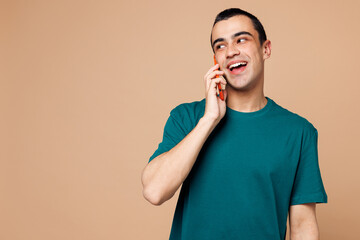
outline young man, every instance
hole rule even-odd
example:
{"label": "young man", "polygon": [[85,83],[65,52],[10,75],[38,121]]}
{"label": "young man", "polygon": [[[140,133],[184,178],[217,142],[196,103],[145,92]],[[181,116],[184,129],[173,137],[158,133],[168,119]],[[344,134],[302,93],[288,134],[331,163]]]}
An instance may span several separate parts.
{"label": "young man", "polygon": [[[287,215],[289,213],[291,240],[302,239],[319,239],[315,207],[315,203],[327,203],[327,197],[320,173],[317,148],[318,133],[316,128],[304,118],[280,106],[272,99],[264,96],[263,90],[264,80],[264,61],[271,56],[271,43],[267,38],[262,25],[255,16],[240,9],[227,9],[217,15],[212,29],[211,43],[218,65],[211,67],[204,77],[205,89],[205,98],[200,101],[180,104],[172,110],[164,128],[163,139],[149,161],[142,174],[143,196],[154,205],[160,205],[172,197],[178,188],[182,185],[173,220],[170,239],[195,239],[199,240],[240,239],[263,240],[285,239]],[[226,85],[223,101],[217,95],[217,82]]]}

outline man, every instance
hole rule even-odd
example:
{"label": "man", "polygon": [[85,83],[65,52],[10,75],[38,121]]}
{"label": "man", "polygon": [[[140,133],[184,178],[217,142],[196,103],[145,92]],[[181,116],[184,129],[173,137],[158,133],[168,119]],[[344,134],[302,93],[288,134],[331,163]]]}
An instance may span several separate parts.
{"label": "man", "polygon": [[[172,110],[164,128],[163,139],[149,161],[142,174],[143,196],[154,205],[160,205],[172,197],[178,188],[182,185],[173,220],[170,239],[195,239],[199,240],[224,239],[264,240],[285,239],[287,215],[289,212],[290,232],[290,239],[319,239],[319,232],[316,218],[315,203],[327,203],[327,195],[324,188],[319,168],[317,147],[318,133],[316,128],[304,118],[280,106],[272,99],[264,96],[263,90],[264,80],[264,61],[271,56],[271,43],[267,38],[262,25],[256,17],[249,13],[240,9],[227,9],[216,16],[211,35],[211,43],[218,65],[211,67],[204,77],[206,99],[189,103],[180,104]],[[217,94],[217,83],[225,84],[224,101]]]}

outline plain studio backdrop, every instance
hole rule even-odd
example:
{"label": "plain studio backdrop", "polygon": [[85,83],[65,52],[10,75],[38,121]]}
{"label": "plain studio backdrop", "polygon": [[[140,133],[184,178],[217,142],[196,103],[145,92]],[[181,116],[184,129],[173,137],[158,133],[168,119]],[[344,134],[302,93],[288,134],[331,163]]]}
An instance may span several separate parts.
{"label": "plain studio backdrop", "polygon": [[282,106],[308,119],[319,131],[319,162],[325,188],[328,195],[328,204],[317,204],[317,217],[322,240],[357,239],[360,234],[358,215],[360,153],[359,148],[360,128],[359,85],[359,1],[284,1],[171,1],[167,0],[157,1],[73,1],[8,1],[0,2],[0,233],[0,240],[127,239],[168,239],[179,190],[171,199],[160,206],[153,206],[142,197],[141,172],[161,140],[164,126],[171,110],[180,103],[200,100],[205,97],[203,77],[213,63],[209,37],[215,15],[228,7],[239,7],[252,13],[261,20],[272,44],[272,55],[265,63],[265,94]]}

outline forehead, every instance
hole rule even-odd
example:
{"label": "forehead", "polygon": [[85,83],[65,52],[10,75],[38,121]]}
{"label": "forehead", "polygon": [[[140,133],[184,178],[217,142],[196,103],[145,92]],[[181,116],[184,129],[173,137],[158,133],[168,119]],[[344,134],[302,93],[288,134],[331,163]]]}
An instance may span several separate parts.
{"label": "forehead", "polygon": [[250,18],[246,16],[242,15],[238,15],[230,18],[229,19],[220,21],[215,24],[212,30],[212,41],[213,41],[218,38],[228,38],[235,33],[242,31],[246,31],[251,33],[254,37],[256,41],[258,37],[258,34],[254,27],[252,22]]}

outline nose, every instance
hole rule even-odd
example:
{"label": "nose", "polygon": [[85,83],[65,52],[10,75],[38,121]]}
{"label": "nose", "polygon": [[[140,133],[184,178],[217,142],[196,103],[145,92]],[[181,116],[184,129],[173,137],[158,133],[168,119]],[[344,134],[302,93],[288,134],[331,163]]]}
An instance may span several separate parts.
{"label": "nose", "polygon": [[240,52],[238,48],[233,44],[230,44],[227,49],[226,53],[226,57],[229,58],[231,58],[236,55],[240,54]]}

